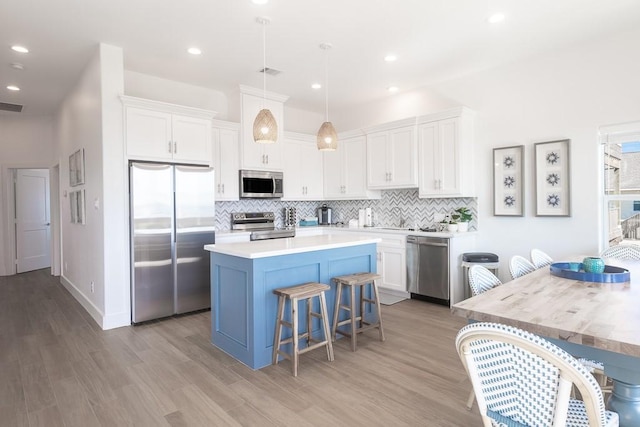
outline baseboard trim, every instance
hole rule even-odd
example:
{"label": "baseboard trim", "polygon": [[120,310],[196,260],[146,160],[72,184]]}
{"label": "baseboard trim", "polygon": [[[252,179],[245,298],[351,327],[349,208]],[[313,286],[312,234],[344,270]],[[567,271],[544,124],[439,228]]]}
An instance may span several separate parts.
{"label": "baseboard trim", "polygon": [[60,282],[82,306],[91,316],[98,325],[102,328],[103,322],[103,314],[92,302],[63,275],[60,275]]}

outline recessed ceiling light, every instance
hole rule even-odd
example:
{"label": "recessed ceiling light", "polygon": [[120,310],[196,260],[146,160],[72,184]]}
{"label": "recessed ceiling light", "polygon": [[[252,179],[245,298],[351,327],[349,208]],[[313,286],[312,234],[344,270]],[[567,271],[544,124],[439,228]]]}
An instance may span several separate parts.
{"label": "recessed ceiling light", "polygon": [[187,52],[193,55],[199,55],[203,52],[198,48],[196,47],[192,47],[188,49]]}
{"label": "recessed ceiling light", "polygon": [[9,85],[6,88],[9,90],[14,91],[18,91],[21,89],[17,86],[13,85]]}
{"label": "recessed ceiling light", "polygon": [[22,53],[28,53],[29,51],[28,49],[22,46],[16,45],[15,45],[11,47],[11,49],[17,52]]}
{"label": "recessed ceiling light", "polygon": [[323,86],[319,83],[314,83],[311,85],[312,89],[321,89],[322,87]]}
{"label": "recessed ceiling light", "polygon": [[389,54],[385,56],[384,59],[387,62],[392,62],[397,60],[397,59],[396,55],[390,54]]}
{"label": "recessed ceiling light", "polygon": [[488,18],[487,21],[492,24],[503,22],[505,19],[505,15],[501,13],[495,13]]}
{"label": "recessed ceiling light", "polygon": [[16,70],[24,70],[24,65],[20,63],[12,63],[11,62],[10,67]]}
{"label": "recessed ceiling light", "polygon": [[268,3],[268,0],[252,0],[252,3],[260,5]]}
{"label": "recessed ceiling light", "polygon": [[392,93],[394,93],[398,91],[400,89],[396,86],[391,86],[387,88],[388,91]]}

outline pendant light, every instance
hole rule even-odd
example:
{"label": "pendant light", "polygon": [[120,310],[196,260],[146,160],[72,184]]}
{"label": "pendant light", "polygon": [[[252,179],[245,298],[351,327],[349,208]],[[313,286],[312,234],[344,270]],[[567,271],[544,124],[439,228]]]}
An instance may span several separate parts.
{"label": "pendant light", "polygon": [[325,51],[325,109],[326,119],[319,129],[317,136],[317,148],[321,151],[335,151],[337,148],[338,137],[335,128],[329,120],[328,109],[328,50],[332,48],[331,43],[322,43],[319,47]]}
{"label": "pendant light", "polygon": [[256,143],[274,143],[277,141],[278,129],[276,121],[273,115],[269,109],[265,108],[266,94],[266,76],[267,72],[266,61],[266,25],[270,23],[270,19],[266,17],[259,17],[255,20],[263,25],[263,67],[262,71],[263,75],[263,101],[262,108],[254,120],[253,129],[253,138]]}

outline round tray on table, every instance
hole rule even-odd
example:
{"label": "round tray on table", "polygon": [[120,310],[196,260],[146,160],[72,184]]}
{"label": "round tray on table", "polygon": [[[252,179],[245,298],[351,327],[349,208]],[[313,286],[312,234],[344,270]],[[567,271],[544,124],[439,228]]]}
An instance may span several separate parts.
{"label": "round tray on table", "polygon": [[605,265],[605,269],[603,273],[599,273],[585,272],[583,264],[575,262],[558,262],[550,265],[550,270],[551,274],[557,276],[574,280],[590,282],[605,283],[619,283],[628,282],[630,279],[630,274],[629,270],[620,267]]}

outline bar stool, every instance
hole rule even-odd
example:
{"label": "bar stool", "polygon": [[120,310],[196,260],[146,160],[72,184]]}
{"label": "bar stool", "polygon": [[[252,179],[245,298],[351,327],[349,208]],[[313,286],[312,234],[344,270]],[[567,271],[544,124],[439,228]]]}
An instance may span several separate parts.
{"label": "bar stool", "polygon": [[[285,288],[274,289],[273,293],[278,296],[278,310],[273,349],[272,364],[278,364],[278,354],[292,361],[292,368],[293,376],[297,376],[299,355],[322,346],[326,346],[328,360],[333,362],[334,356],[332,342],[329,335],[329,326],[325,295],[325,291],[329,290],[330,286],[320,283],[311,282]],[[298,300],[306,300],[307,315],[306,333],[298,334]],[[325,340],[320,341],[312,338],[312,317],[320,318]],[[290,299],[291,317],[290,322],[284,320],[285,302]],[[321,313],[312,312],[312,301],[313,297],[319,297]],[[290,328],[292,332],[291,337],[283,340],[281,339],[283,326]],[[280,349],[281,344],[292,343],[292,353]],[[299,340],[307,338],[307,348],[299,349]]]}
{"label": "bar stool", "polygon": [[[383,277],[375,273],[365,272],[335,277],[332,280],[337,284],[332,333],[332,340],[335,341],[337,333],[351,338],[351,347],[352,351],[356,351],[357,339],[357,334],[373,328],[378,328],[379,332],[380,342],[385,340],[382,322],[377,281]],[[365,321],[365,302],[376,306],[377,314],[377,320],[372,323]],[[350,287],[350,298],[349,305],[341,305],[342,289],[344,285]],[[360,296],[359,300],[360,312],[360,316],[357,315],[356,304],[356,287],[360,287]],[[349,317],[342,321],[338,322],[339,312],[341,309],[349,312]],[[367,284],[371,285],[373,295],[373,299],[365,298],[365,292]],[[338,329],[340,326],[350,324],[350,332],[345,331]]]}

